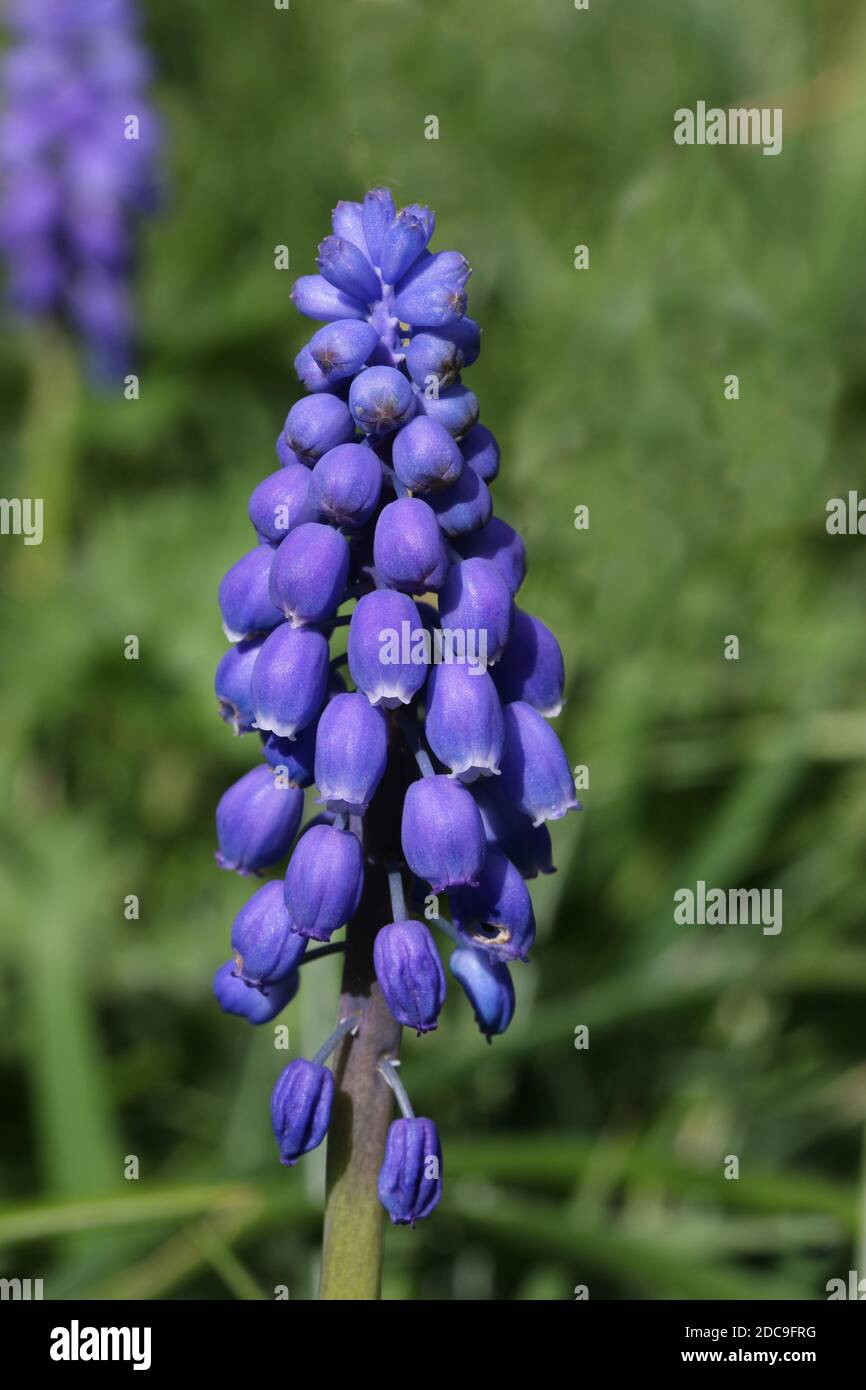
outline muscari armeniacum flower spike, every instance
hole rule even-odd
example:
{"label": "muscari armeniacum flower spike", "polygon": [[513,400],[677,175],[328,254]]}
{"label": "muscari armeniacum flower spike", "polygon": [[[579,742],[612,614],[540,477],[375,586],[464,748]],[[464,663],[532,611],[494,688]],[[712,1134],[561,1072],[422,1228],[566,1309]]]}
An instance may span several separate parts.
{"label": "muscari armeniacum flower spike", "polygon": [[[566,755],[545,718],[557,712],[563,689],[561,652],[546,626],[513,605],[527,568],[522,538],[493,512],[489,487],[499,472],[500,446],[478,416],[478,401],[461,376],[480,352],[480,329],[466,314],[469,265],[459,252],[430,250],[434,214],[417,203],[398,211],[388,189],[373,189],[362,201],[338,203],[318,254],[318,273],[300,277],[291,293],[295,306],[318,325],[294,363],[306,394],[291,407],[275,445],[279,469],[254,486],[248,511],[260,544],[228,572],[219,591],[225,629],[237,646],[221,660],[215,685],[222,715],[239,732],[260,729],[262,763],[225,792],[218,813],[221,864],[255,874],[286,859],[299,827],[304,788],[312,787],[322,809],[300,833],[283,880],[267,884],[240,910],[233,929],[234,960],[218,970],[215,989],[223,1008],[260,1023],[274,1016],[297,987],[298,966],[343,946],[328,942],[345,924],[350,954],[365,948],[395,1028],[435,1029],[444,997],[444,972],[429,929],[406,911],[402,876],[411,873],[415,893],[449,893],[454,950],[450,965],[487,1039],[507,1028],[515,1008],[509,962],[526,960],[536,930],[526,879],[553,870],[547,821],[577,806]],[[403,1111],[388,1132],[378,1192],[394,1223],[409,1224],[432,1211],[441,1193],[441,1152],[433,1121],[416,1118],[395,1070],[394,1031],[385,1042],[380,1011],[344,1020],[314,1057],[289,1063],[273,1091],[273,1123],[284,1164],[319,1144],[328,1127],[335,1080],[324,1061],[348,1030],[373,1028],[372,1050]],[[340,1067],[354,1126],[374,1079],[353,1091],[352,1066]],[[391,911],[379,910],[385,872],[390,882]],[[354,688],[347,691],[337,669],[346,661]],[[348,624],[346,651],[337,635]]]}
{"label": "muscari armeniacum flower spike", "polygon": [[51,318],[70,324],[84,343],[93,377],[105,381],[129,370],[134,317],[128,284],[134,261],[134,224],[142,214],[152,211],[157,202],[160,127],[149,100],[150,64],[138,37],[135,6],[130,0],[10,0],[6,15],[13,35],[3,63],[4,110],[0,122],[0,245],[7,264],[9,296],[15,309],[29,319]]}

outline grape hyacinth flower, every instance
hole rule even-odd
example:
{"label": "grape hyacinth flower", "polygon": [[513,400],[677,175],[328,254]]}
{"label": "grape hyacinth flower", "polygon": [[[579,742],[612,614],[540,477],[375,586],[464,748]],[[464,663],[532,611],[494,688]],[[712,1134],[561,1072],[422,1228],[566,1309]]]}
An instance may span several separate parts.
{"label": "grape hyacinth flower", "polygon": [[148,96],[150,64],[138,36],[134,0],[7,0],[6,17],[12,39],[3,62],[4,108],[0,123],[0,247],[7,266],[9,299],[22,317],[66,323],[83,342],[95,379],[119,378],[129,367],[133,317],[128,285],[134,250],[134,223],[141,214],[151,211],[157,200],[156,159],[161,138]]}
{"label": "grape hyacinth flower", "polygon": [[[271,1114],[281,1162],[291,1166],[327,1135],[337,1179],[330,1197],[321,1297],[377,1297],[379,1264],[375,1249],[346,1264],[339,1253],[377,1166],[379,1200],[395,1225],[411,1224],[431,1213],[442,1195],[442,1152],[433,1120],[415,1117],[397,1069],[402,1028],[424,1035],[437,1029],[445,999],[445,978],[434,928],[456,944],[449,964],[487,1041],[507,1030],[516,1010],[510,964],[527,960],[536,932],[527,880],[553,870],[548,822],[578,807],[567,757],[548,720],[562,707],[564,684],[561,650],[548,628],[513,600],[526,575],[526,553],[519,534],[491,511],[501,452],[461,375],[480,352],[480,329],[466,314],[469,265],[459,252],[430,250],[435,216],[419,204],[397,211],[389,190],[379,188],[359,202],[339,202],[318,253],[318,273],[301,276],[292,290],[295,306],[318,325],[295,361],[304,394],[290,409],[277,441],[278,470],[252,486],[249,513],[259,544],[229,569],[219,588],[224,630],[233,647],[220,660],[215,685],[220,715],[242,736],[252,731],[261,762],[225,793],[218,811],[219,863],[247,875],[289,860],[284,877],[261,886],[234,920],[233,961],[219,969],[214,989],[223,1008],[259,1022],[273,1019],[307,965],[323,954],[345,953],[339,1026],[311,1059],[293,1057],[275,1083]],[[318,807],[296,844],[304,787]],[[407,882],[426,909],[424,922],[407,910]],[[393,1091],[402,1114],[392,1120]],[[333,1072],[325,1063],[339,1049]]]}

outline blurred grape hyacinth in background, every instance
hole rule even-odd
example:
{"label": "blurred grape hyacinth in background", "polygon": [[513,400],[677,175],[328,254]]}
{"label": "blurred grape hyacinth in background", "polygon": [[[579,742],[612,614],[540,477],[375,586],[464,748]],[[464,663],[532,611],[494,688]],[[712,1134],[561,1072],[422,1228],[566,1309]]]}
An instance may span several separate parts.
{"label": "blurred grape hyacinth in background", "polygon": [[[376,1146],[379,1196],[395,1224],[412,1224],[435,1208],[441,1194],[441,1158],[435,1125],[413,1114],[391,1037],[371,1040],[374,996],[384,998],[399,1043],[399,1025],[423,1034],[436,1030],[447,983],[430,922],[412,919],[413,903],[443,894],[435,925],[456,945],[450,966],[487,1041],[510,1026],[515,1004],[511,965],[527,960],[536,926],[526,880],[553,870],[547,822],[578,808],[568,759],[549,721],[562,707],[564,674],[560,646],[546,626],[514,603],[527,569],[523,541],[506,522],[493,516],[489,487],[499,471],[499,449],[461,375],[480,351],[480,328],[466,315],[469,265],[459,252],[428,250],[436,219],[425,206],[396,209],[389,190],[379,188],[359,203],[340,202],[318,254],[319,274],[301,276],[292,293],[300,313],[323,323],[295,360],[306,394],[289,411],[276,448],[281,467],[254,487],[248,508],[257,543],[230,569],[219,586],[223,625],[232,647],[219,664],[215,684],[220,714],[236,734],[258,734],[262,761],[224,793],[217,814],[218,862],[242,874],[258,874],[284,860],[299,828],[303,788],[316,787],[320,811],[294,844],[281,896],[269,883],[240,911],[232,935],[233,957],[219,969],[214,988],[221,1007],[257,1023],[269,1021],[295,992],[299,967],[324,950],[341,950],[333,935],[346,925],[346,980],[339,1027],[311,1061],[294,1059],[276,1082],[271,1113],[282,1163],[290,1165],[324,1138],[340,1083],[352,1094],[351,1132],[339,1138],[352,1165],[358,1145]],[[324,1062],[337,1045],[349,1050],[373,1042],[368,1073],[353,1084],[347,1069],[338,1086]],[[387,1084],[396,1093],[403,1118],[365,1130],[364,1098]],[[346,650],[333,640],[349,626]],[[431,627],[450,640],[432,645]],[[307,940],[327,943],[304,955]],[[353,691],[338,669],[346,663]]]}
{"label": "blurred grape hyacinth in background", "polygon": [[24,319],[63,322],[84,345],[92,375],[99,381],[119,377],[130,365],[134,318],[129,286],[134,250],[134,226],[137,216],[152,209],[157,199],[158,124],[148,98],[151,65],[138,37],[134,0],[7,0],[4,17],[12,40],[3,60],[0,126],[0,247],[6,267],[9,302]]}

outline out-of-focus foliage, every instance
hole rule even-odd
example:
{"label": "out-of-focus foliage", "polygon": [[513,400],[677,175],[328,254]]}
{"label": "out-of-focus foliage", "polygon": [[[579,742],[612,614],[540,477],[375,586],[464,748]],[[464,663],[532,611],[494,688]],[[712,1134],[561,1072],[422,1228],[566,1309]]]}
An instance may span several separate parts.
{"label": "out-of-focus foliage", "polygon": [[[322,1155],[289,1173],[276,1165],[266,1101],[281,1060],[270,1035],[219,1014],[208,988],[248,885],[214,867],[212,812],[219,793],[252,757],[216,718],[210,678],[223,646],[214,592],[221,573],[251,540],[243,512],[251,486],[274,468],[273,439],[297,391],[291,361],[310,331],[288,302],[292,278],[309,270],[332,203],[381,182],[438,210],[437,248],[460,248],[475,266],[469,302],[486,335],[471,382],[504,453],[496,510],[523,528],[532,564],[523,600],[562,636],[571,681],[559,727],[572,762],[590,766],[585,812],[553,827],[560,873],[533,888],[541,932],[532,967],[517,967],[518,1013],[510,1033],[486,1047],[455,987],[436,1035],[407,1041],[404,1074],[420,1112],[436,1115],[445,1148],[446,1196],[434,1220],[388,1236],[387,1298],[567,1299],[583,1283],[594,1297],[823,1297],[826,1279],[864,1265],[866,704],[863,628],[866,540],[826,536],[825,502],[866,484],[866,34],[856,0],[653,0],[574,8],[569,0],[293,0],[289,11],[226,0],[149,0],[145,12],[167,132],[172,198],[141,249],[141,400],[88,396],[62,342],[4,332],[0,346],[0,440],[4,496],[45,497],[44,545],[2,536],[0,951],[3,1015],[2,1273],[44,1276],[46,1296],[271,1297],[277,1283],[304,1299],[315,1289]],[[675,147],[672,112],[697,102],[783,106],[784,152]],[[783,932],[674,925],[673,891],[696,883],[784,889]],[[337,964],[311,965],[289,1014],[293,1052],[314,1048],[331,1026]],[[140,920],[124,920],[125,895],[140,895]],[[740,637],[740,661],[722,658],[727,634]],[[739,375],[740,400],[723,399],[726,374]],[[590,269],[573,269],[576,244],[590,246]],[[571,524],[578,503],[591,508],[587,532]],[[274,270],[275,247],[286,244],[292,270]],[[123,659],[128,634],[140,638],[140,660]],[[128,1154],[140,1158],[139,1180],[123,1178]],[[429,114],[440,118],[439,141],[423,138]],[[740,1179],[724,1179],[727,1155],[739,1157]],[[589,1050],[574,1049],[577,1026],[589,1026]]]}

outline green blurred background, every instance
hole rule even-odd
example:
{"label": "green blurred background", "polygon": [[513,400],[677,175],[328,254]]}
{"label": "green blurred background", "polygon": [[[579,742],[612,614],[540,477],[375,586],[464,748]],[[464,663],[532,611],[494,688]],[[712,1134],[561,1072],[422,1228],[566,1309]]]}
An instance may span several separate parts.
{"label": "green blurred background", "polygon": [[[213,865],[214,802],[252,755],[216,718],[210,680],[223,646],[214,591],[223,570],[248,546],[247,493],[274,466],[273,439],[298,390],[291,361],[311,330],[288,300],[294,275],[309,272],[332,205],[379,183],[438,210],[437,247],[462,249],[474,267],[469,309],[485,328],[484,352],[468,377],[504,453],[496,511],[523,530],[532,562],[522,601],[560,634],[571,680],[558,727],[572,763],[590,766],[586,811],[552,827],[559,873],[533,887],[540,935],[531,966],[517,967],[518,1018],[488,1049],[454,986],[438,1033],[406,1043],[404,1076],[419,1110],[438,1120],[445,1150],[446,1195],[434,1220],[388,1234],[384,1296],[391,1299],[571,1299],[578,1284],[595,1297],[823,1298],[827,1279],[866,1268],[866,996],[864,540],[825,534],[825,502],[866,483],[866,30],[858,0],[593,0],[583,13],[568,0],[293,0],[287,13],[265,0],[146,0],[144,15],[167,132],[168,204],[145,230],[139,279],[141,400],[89,394],[62,342],[7,330],[0,345],[0,453],[4,495],[45,497],[45,544],[3,538],[0,892],[3,1128],[0,1273],[44,1278],[46,1297],[269,1298],[278,1284],[300,1300],[315,1295],[323,1178],[320,1152],[289,1173],[277,1164],[268,1120],[268,1092],[282,1060],[271,1037],[217,1011],[209,985],[248,885]],[[784,107],[784,153],[674,146],[673,111],[699,101]],[[672,893],[695,883],[784,889],[784,930],[675,926]],[[334,1017],[339,964],[310,966],[289,1016],[294,1054],[316,1047]],[[140,921],[124,920],[125,895],[140,895]],[[276,245],[290,247],[291,272],[274,270]],[[724,400],[724,376],[739,374],[740,400]],[[739,635],[740,661],[723,659],[725,635]],[[573,269],[576,244],[589,244],[590,270]],[[125,635],[139,636],[140,660],[124,660]],[[572,526],[579,503],[590,506],[589,531]],[[439,141],[423,138],[428,114],[440,118]],[[577,1026],[590,1027],[590,1049],[574,1049]],[[139,1157],[138,1181],[123,1178],[126,1156]],[[739,1180],[722,1176],[730,1154],[740,1158]]]}

